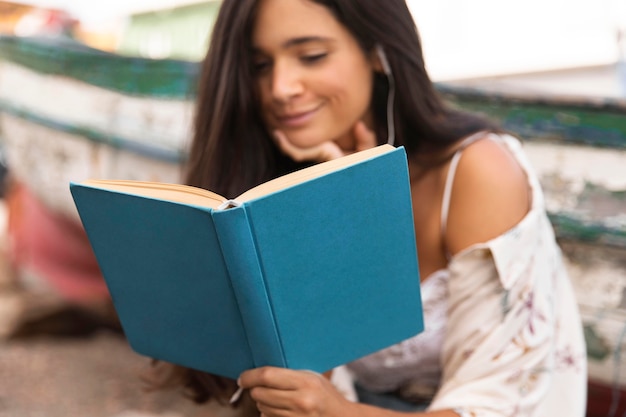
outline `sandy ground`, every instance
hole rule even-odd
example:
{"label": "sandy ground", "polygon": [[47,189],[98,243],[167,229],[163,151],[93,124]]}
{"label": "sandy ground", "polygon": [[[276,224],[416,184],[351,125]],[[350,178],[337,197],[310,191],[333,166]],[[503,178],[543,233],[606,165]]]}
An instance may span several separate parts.
{"label": "sandy ground", "polygon": [[[8,339],[5,332],[0,338],[0,417],[215,417],[236,417],[241,414],[214,404],[200,406],[185,398],[180,391],[148,391],[143,378],[150,369],[150,360],[133,352],[121,333],[102,328],[87,336],[67,337],[44,335],[40,334],[20,339]],[[0,331],[5,324],[5,331],[16,316],[13,311],[19,304],[14,296],[0,285]]]}
{"label": "sandy ground", "polygon": [[176,392],[166,392],[152,393],[146,392],[140,376],[148,365],[148,360],[133,353],[123,338],[111,332],[104,331],[87,338],[65,339],[42,337],[22,341],[0,342],[0,416],[15,417],[66,417],[70,416],[93,417],[141,417],[146,416],[181,417],[225,416],[231,413],[219,412],[212,406],[196,406]]}

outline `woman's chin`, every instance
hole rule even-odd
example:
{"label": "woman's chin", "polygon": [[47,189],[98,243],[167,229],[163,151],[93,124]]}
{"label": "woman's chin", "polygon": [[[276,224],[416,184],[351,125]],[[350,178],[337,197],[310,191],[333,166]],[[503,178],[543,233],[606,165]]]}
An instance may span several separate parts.
{"label": "woman's chin", "polygon": [[313,148],[322,144],[326,142],[330,142],[332,139],[324,135],[314,133],[300,134],[296,133],[290,135],[286,134],[287,139],[296,147],[304,149]]}

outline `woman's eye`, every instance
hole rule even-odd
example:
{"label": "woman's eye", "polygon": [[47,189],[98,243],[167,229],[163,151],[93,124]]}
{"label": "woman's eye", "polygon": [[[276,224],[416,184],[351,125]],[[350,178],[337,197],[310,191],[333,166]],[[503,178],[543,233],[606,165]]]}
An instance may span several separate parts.
{"label": "woman's eye", "polygon": [[254,73],[257,74],[261,74],[268,71],[272,64],[268,61],[262,60],[264,61],[256,61],[252,63]]}
{"label": "woman's eye", "polygon": [[300,58],[302,62],[306,63],[307,64],[311,64],[316,63],[324,59],[329,54],[325,53],[318,53],[314,54],[311,54],[305,55]]}

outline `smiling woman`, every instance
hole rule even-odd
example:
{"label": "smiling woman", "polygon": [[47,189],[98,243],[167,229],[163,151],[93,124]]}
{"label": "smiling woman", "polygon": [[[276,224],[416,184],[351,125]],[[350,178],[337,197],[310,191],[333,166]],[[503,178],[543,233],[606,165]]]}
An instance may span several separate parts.
{"label": "smiling woman", "polygon": [[[373,120],[370,108],[373,80],[373,70],[377,63],[377,57],[366,55],[354,37],[334,19],[329,19],[328,9],[318,3],[298,2],[274,2],[260,9],[254,27],[252,38],[254,53],[253,64],[258,94],[264,121],[268,129],[282,132],[296,146],[306,149],[331,140],[348,152],[354,141],[351,128],[359,121],[364,121],[369,129],[373,129]],[[282,23],[284,16],[290,16],[286,23]]]}
{"label": "smiling woman", "polygon": [[[434,417],[584,415],[586,376],[585,349],[576,301],[547,215],[539,182],[517,139],[475,115],[450,108],[438,95],[425,68],[419,36],[405,0],[223,0],[199,80],[194,133],[187,168],[187,183],[214,191],[229,198],[256,185],[296,169],[391,141],[406,148],[411,178],[412,206],[418,256],[426,330],[420,335],[333,370],[330,380],[307,371],[266,367],[245,371],[237,381],[265,417],[397,416],[390,408]],[[170,375],[200,402],[213,398],[224,401],[237,389],[234,381],[176,367]],[[338,387],[337,375],[351,375],[360,395],[357,402]],[[157,369],[170,367],[162,362]]]}

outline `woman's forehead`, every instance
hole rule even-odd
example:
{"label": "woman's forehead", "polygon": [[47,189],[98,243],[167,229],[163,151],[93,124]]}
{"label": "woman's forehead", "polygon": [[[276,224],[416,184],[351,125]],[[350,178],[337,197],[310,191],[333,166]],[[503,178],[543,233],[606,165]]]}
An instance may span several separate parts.
{"label": "woman's forehead", "polygon": [[313,41],[328,42],[340,39],[348,34],[347,30],[337,21],[329,9],[322,5],[308,0],[260,0],[259,7],[252,34],[252,41],[254,46],[259,48],[272,47],[289,47],[309,40]]}

